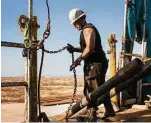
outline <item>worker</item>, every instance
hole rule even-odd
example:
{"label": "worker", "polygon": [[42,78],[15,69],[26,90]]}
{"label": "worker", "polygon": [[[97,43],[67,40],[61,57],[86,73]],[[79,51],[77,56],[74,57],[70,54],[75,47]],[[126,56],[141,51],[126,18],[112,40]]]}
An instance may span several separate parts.
{"label": "worker", "polygon": [[[86,96],[105,82],[105,77],[108,66],[108,61],[102,47],[101,43],[101,39],[100,35],[98,31],[94,25],[90,23],[87,23],[86,18],[86,13],[82,11],[82,10],[78,8],[73,8],[69,13],[69,19],[70,21],[78,31],[81,31],[80,38],[80,47],[74,47],[70,44],[69,43],[67,49],[69,53],[77,52],[81,52],[83,54],[79,56],[70,67],[70,69],[71,71],[80,64],[81,61],[84,60],[84,95]],[[115,116],[115,114],[109,95],[108,95],[103,102],[105,107],[105,111],[104,116],[105,118]],[[90,104],[87,106],[87,110],[89,114],[89,121],[95,122],[97,120],[97,116],[96,112],[97,110],[97,106],[96,102],[98,101],[94,101],[94,102]]]}

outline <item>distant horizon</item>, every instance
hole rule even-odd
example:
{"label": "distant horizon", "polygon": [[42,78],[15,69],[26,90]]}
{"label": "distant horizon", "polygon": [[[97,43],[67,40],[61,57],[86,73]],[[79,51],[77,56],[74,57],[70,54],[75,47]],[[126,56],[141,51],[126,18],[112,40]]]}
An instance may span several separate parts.
{"label": "distant horizon", "polygon": [[[67,77],[74,77],[71,75],[67,76],[41,76],[42,77],[48,78],[47,77],[49,78],[50,77],[54,78],[52,77],[64,77],[62,78]],[[1,76],[1,78],[6,77],[26,77],[24,76]],[[83,77],[85,75],[77,75],[77,77]],[[111,77],[107,75],[106,75],[106,77]]]}

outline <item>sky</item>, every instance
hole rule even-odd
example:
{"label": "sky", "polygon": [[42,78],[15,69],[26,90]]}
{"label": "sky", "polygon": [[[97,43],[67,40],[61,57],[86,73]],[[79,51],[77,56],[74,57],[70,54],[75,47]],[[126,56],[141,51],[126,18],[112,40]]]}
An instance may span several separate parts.
{"label": "sky", "polygon": [[[79,38],[80,32],[78,31],[70,24],[68,14],[71,9],[75,8],[79,8],[86,12],[87,16],[87,21],[95,25],[99,32],[101,36],[103,49],[106,53],[109,49],[109,47],[107,42],[109,34],[115,34],[118,41],[117,46],[117,59],[120,50],[121,52],[121,38],[123,33],[124,13],[124,0],[82,0],[48,0],[48,2],[50,9],[51,29],[51,33],[49,37],[45,42],[45,48],[49,50],[56,50],[66,46],[68,42],[74,46],[79,46]],[[23,43],[23,37],[19,30],[17,20],[19,16],[23,14],[28,16],[28,0],[1,0],[1,40],[11,42]],[[24,76],[24,59],[22,56],[22,49],[18,48],[13,48],[1,47],[1,76]],[[74,74],[69,71],[69,67],[72,63],[71,56],[66,50],[58,54],[45,54],[44,63],[42,72],[42,76],[71,76]],[[38,30],[38,39],[40,40],[44,31],[46,27],[47,21],[47,8],[44,0],[33,0],[33,15],[38,17],[38,24],[41,26]],[[83,63],[76,68],[77,72],[77,75],[83,75]],[[40,65],[41,51],[38,51],[38,69]],[[75,52],[75,59],[81,54]],[[109,75],[109,68],[107,73]],[[108,53],[107,55],[108,59],[109,57]]]}

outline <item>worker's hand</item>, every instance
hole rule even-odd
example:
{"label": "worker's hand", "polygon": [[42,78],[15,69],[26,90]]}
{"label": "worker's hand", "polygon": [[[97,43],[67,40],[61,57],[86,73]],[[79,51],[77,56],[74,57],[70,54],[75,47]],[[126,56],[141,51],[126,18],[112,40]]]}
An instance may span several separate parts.
{"label": "worker's hand", "polygon": [[75,49],[72,45],[68,43],[67,46],[67,50],[69,53],[73,53],[75,50]]}
{"label": "worker's hand", "polygon": [[81,65],[81,62],[83,59],[81,54],[74,62],[70,67],[70,71],[71,71],[79,65]]}

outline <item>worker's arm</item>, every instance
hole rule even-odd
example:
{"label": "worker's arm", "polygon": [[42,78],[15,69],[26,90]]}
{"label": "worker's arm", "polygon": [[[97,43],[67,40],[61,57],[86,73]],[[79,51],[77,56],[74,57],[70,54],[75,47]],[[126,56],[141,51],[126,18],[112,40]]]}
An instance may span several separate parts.
{"label": "worker's arm", "polygon": [[82,51],[81,47],[75,47],[74,50],[74,52],[77,52],[82,53]]}
{"label": "worker's arm", "polygon": [[74,47],[70,44],[68,42],[67,46],[68,44],[67,49],[69,53],[78,52],[82,53],[82,51],[81,47]]}
{"label": "worker's arm", "polygon": [[86,47],[84,50],[84,53],[83,51],[82,55],[79,56],[70,67],[70,71],[71,71],[76,67],[79,65],[82,60],[87,58],[94,50],[95,46],[95,40],[96,36],[95,35],[95,31],[91,28],[88,28],[84,29],[83,33],[85,41]]}
{"label": "worker's arm", "polygon": [[95,46],[95,38],[96,38],[94,29],[90,28],[85,28],[87,29],[84,29],[83,33],[85,41],[86,47],[84,50],[84,53],[83,51],[82,55],[79,56],[70,67],[70,71],[74,70],[72,69],[78,66],[82,60],[87,58],[94,50]]}
{"label": "worker's arm", "polygon": [[82,58],[85,59],[94,51],[95,45],[95,38],[96,38],[94,29],[92,28],[88,28],[84,29],[83,33],[85,41],[86,47],[84,50],[84,52],[82,54]]}

